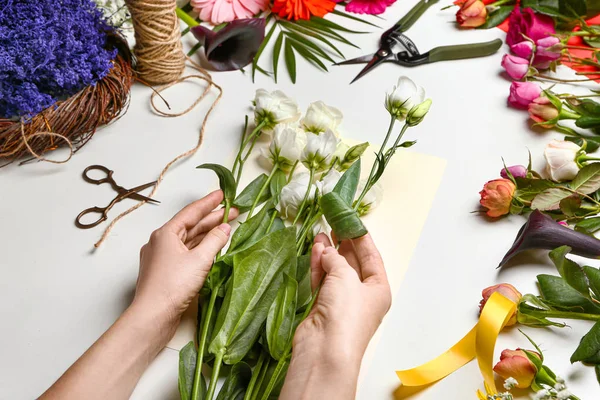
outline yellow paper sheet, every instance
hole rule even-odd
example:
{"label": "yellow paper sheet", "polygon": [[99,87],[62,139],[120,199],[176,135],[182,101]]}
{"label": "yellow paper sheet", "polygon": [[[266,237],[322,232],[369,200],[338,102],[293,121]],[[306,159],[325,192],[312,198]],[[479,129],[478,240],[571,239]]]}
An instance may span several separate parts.
{"label": "yellow paper sheet", "polygon": [[[363,219],[382,255],[393,295],[397,293],[409,264],[413,252],[417,244],[420,233],[429,212],[434,197],[442,178],[446,162],[441,158],[400,150],[393,158],[380,181],[384,190],[382,203],[374,211]],[[174,337],[167,347],[178,350],[195,337],[197,307],[191,307],[184,317]],[[359,381],[365,376],[373,357],[382,330],[387,328],[385,318],[378,331],[371,341],[363,359]],[[257,158],[245,166],[244,172],[247,182],[266,170],[259,165]],[[363,156],[363,176],[367,177],[374,158],[375,148],[369,148]]]}

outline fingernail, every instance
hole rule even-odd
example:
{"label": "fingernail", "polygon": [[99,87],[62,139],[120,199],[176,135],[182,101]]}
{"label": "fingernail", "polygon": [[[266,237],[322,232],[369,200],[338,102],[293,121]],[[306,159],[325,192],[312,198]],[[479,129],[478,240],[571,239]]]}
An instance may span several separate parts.
{"label": "fingernail", "polygon": [[220,225],[219,224],[218,229],[219,229],[225,233],[228,237],[231,231],[231,226],[228,224],[224,223]]}

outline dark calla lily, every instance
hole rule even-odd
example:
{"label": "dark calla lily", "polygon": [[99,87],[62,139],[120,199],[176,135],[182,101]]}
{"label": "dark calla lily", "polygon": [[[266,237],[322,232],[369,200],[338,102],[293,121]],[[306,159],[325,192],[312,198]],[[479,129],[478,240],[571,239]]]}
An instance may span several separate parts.
{"label": "dark calla lily", "polygon": [[548,216],[537,210],[531,213],[527,222],[521,228],[511,248],[506,254],[500,263],[499,267],[503,266],[515,255],[526,250],[533,249],[540,249],[551,250],[564,245],[571,247],[572,249],[571,253],[588,258],[600,258],[600,240],[580,232],[573,230],[558,223]]}
{"label": "dark calla lily", "polygon": [[192,33],[203,46],[208,63],[213,70],[222,71],[238,70],[249,64],[253,59],[264,39],[265,35],[265,26],[266,22],[264,18],[251,18],[235,20],[229,23],[224,27],[216,32],[200,25],[191,28]]}

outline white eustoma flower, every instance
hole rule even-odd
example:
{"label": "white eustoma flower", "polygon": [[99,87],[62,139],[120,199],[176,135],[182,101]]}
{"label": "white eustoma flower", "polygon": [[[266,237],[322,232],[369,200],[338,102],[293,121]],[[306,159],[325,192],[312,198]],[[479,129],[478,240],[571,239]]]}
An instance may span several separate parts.
{"label": "white eustoma flower", "polygon": [[336,108],[326,105],[323,101],[318,101],[310,104],[304,117],[301,121],[301,124],[306,131],[319,134],[329,129],[337,134],[337,129],[341,122],[343,117],[342,112]]}
{"label": "white eustoma flower", "polygon": [[409,78],[405,76],[401,76],[391,92],[386,95],[386,108],[391,115],[400,120],[405,118],[410,110],[414,107],[422,103],[425,99],[425,90],[416,84]]}
{"label": "white eustoma flower", "polygon": [[268,152],[265,156],[270,159],[273,164],[278,164],[282,170],[287,171],[298,161],[299,161],[303,150],[307,142],[306,133],[296,126],[287,124],[279,124],[274,128],[273,139],[269,147]]}
{"label": "white eustoma flower", "polygon": [[263,124],[262,132],[271,132],[276,125],[286,123],[292,123],[298,121],[301,115],[301,112],[296,102],[292,99],[288,97],[282,92],[278,90],[269,92],[264,89],[258,89],[256,92],[254,101],[253,101],[255,108],[254,112],[256,125]]}
{"label": "white eustoma flower", "polygon": [[324,195],[331,192],[335,187],[342,175],[342,173],[335,169],[331,169],[327,174],[323,176],[321,180],[316,182],[317,187],[321,195]]}
{"label": "white eustoma flower", "polygon": [[[371,188],[365,195],[361,201],[357,211],[361,217],[362,216],[367,214],[379,206],[383,198],[383,187],[380,182],[376,182]],[[356,195],[360,196],[365,187],[366,181],[361,181],[358,186]]]}
{"label": "white eustoma flower", "polygon": [[572,180],[576,176],[579,171],[579,166],[576,161],[577,156],[581,150],[581,148],[573,142],[565,141],[552,140],[546,147],[544,154],[547,164],[547,171],[551,178],[553,180],[557,182]]}
{"label": "white eustoma flower", "polygon": [[328,130],[318,135],[311,133],[307,133],[307,144],[303,151],[301,158],[302,163],[309,169],[312,169],[316,171],[321,171],[327,168],[330,159],[334,152],[336,151],[339,141],[331,130]]}
{"label": "white eustoma flower", "polygon": [[283,188],[280,195],[280,200],[276,207],[284,218],[291,219],[295,217],[307,191],[310,183],[311,188],[308,197],[308,201],[313,201],[316,191],[316,187],[310,180],[309,172],[303,171],[294,174],[291,181],[285,186]]}

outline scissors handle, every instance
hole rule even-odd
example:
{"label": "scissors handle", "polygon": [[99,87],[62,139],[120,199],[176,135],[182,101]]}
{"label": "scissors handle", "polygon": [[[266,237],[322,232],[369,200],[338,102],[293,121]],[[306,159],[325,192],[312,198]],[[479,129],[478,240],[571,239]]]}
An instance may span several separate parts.
{"label": "scissors handle", "polygon": [[[113,171],[103,166],[99,165],[91,165],[84,170],[82,175],[84,180],[89,183],[99,185],[104,183],[108,183],[115,184],[113,177],[112,179]],[[88,172],[93,170],[98,170],[106,173],[106,177],[100,179],[96,179],[89,176]]]}
{"label": "scissors handle", "polygon": [[443,46],[437,47],[429,51],[428,62],[432,62],[482,57],[493,54],[502,46],[502,42],[499,38],[488,42],[475,43],[459,45]]}
{"label": "scissors handle", "polygon": [[440,0],[421,0],[402,18],[390,29],[396,31],[403,32],[409,29],[423,14],[430,6],[438,2]]}
{"label": "scissors handle", "polygon": [[[99,207],[95,206],[95,207],[88,208],[84,210],[76,217],[75,224],[78,228],[83,229],[89,229],[94,227],[98,225],[107,219],[107,215],[108,207],[104,208]],[[92,213],[100,214],[100,217],[95,222],[87,223],[82,223],[81,220],[84,216]]]}

